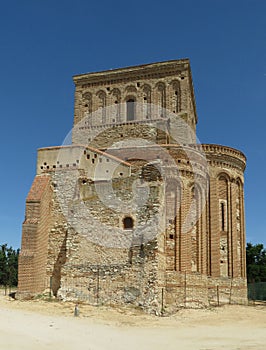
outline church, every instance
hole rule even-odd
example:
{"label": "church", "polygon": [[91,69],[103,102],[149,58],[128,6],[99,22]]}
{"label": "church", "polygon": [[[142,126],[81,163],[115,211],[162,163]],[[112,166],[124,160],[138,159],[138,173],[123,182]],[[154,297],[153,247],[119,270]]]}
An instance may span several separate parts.
{"label": "church", "polygon": [[38,149],[36,175],[26,200],[25,220],[23,224],[19,271],[18,298],[26,298],[48,293],[61,300],[88,303],[94,305],[130,305],[142,308],[145,312],[158,314],[174,312],[182,307],[204,307],[221,303],[247,303],[245,248],[244,177],[246,158],[242,152],[230,147],[213,144],[200,144],[196,135],[196,126],[198,122],[190,63],[188,58],[90,73],[74,76],[75,91],[74,126],[62,145]]}

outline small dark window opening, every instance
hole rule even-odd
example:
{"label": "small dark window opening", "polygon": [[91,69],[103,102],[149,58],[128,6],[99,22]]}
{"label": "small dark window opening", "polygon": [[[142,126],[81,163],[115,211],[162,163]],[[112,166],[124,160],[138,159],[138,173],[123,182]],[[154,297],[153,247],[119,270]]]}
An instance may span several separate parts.
{"label": "small dark window opening", "polygon": [[123,220],[123,225],[124,229],[132,229],[134,224],[133,219],[130,217],[125,217]]}
{"label": "small dark window opening", "polygon": [[221,203],[221,228],[223,232],[225,229],[225,207],[224,203]]}
{"label": "small dark window opening", "polygon": [[95,163],[95,159],[92,159],[92,163],[94,164]]}
{"label": "small dark window opening", "polygon": [[140,256],[141,258],[145,258],[145,255],[144,244],[141,244],[140,249]]}
{"label": "small dark window opening", "polygon": [[87,154],[87,159],[90,159],[90,154]]}
{"label": "small dark window opening", "polygon": [[126,103],[127,109],[127,121],[131,121],[135,120],[135,100],[133,99],[129,99],[129,101],[128,99]]}
{"label": "small dark window opening", "polygon": [[130,247],[129,252],[129,263],[132,264],[133,256],[133,252],[132,247]]}
{"label": "small dark window opening", "polygon": [[170,239],[174,239],[174,235],[172,234],[170,234],[169,237]]}

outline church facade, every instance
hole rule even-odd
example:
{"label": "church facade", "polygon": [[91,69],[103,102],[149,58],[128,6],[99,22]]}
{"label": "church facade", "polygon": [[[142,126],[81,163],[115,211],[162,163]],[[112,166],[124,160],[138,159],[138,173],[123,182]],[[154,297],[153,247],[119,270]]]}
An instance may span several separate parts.
{"label": "church facade", "polygon": [[242,152],[226,146],[199,143],[196,136],[197,114],[189,59],[182,59],[74,76],[75,92],[74,125],[62,146],[38,149],[37,172],[26,201],[26,211],[23,226],[21,251],[19,261],[19,277],[18,296],[23,297],[49,292],[63,300],[82,301],[94,304],[118,305],[131,304],[153,313],[172,312],[181,307],[201,307],[214,303],[245,303],[247,299],[245,250],[244,185],[244,174],[246,159]]}

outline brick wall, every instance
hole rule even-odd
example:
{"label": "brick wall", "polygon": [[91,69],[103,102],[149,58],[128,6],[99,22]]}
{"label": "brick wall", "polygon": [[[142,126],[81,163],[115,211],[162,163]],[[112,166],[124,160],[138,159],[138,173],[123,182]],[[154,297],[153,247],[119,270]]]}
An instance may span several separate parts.
{"label": "brick wall", "polygon": [[49,176],[41,175],[43,176],[36,176],[26,201],[26,208],[25,219],[23,226],[21,250],[19,258],[19,281],[18,288],[19,294],[41,293],[47,287],[46,276],[46,270],[48,247],[48,238],[50,223],[50,216],[52,192],[50,186]]}

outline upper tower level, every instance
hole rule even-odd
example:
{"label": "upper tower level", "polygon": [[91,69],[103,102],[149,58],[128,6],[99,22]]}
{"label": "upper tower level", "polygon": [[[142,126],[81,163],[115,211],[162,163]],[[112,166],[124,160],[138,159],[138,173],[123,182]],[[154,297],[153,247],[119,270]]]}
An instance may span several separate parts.
{"label": "upper tower level", "polygon": [[[75,92],[74,125],[77,129],[73,134],[73,143],[84,143],[84,130],[85,128],[88,137],[86,141],[89,142],[95,136],[91,131],[95,129],[117,126],[132,124],[143,124],[147,125],[151,123],[158,122],[160,125],[165,124],[164,128],[167,133],[167,126],[171,127],[169,120],[169,114],[171,114],[172,123],[172,127],[176,127],[176,122],[173,120],[181,117],[188,126],[190,130],[187,135],[184,131],[184,143],[190,143],[195,142],[195,132],[197,120],[193,86],[189,60],[187,59],[175,60],[117,69],[85,74],[74,76]],[[171,138],[167,137],[165,141],[161,140],[159,142],[167,143],[171,142]],[[83,136],[80,137],[78,130],[83,130]]]}

